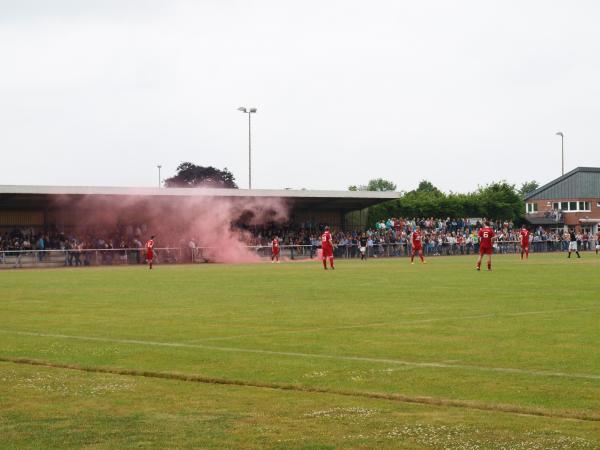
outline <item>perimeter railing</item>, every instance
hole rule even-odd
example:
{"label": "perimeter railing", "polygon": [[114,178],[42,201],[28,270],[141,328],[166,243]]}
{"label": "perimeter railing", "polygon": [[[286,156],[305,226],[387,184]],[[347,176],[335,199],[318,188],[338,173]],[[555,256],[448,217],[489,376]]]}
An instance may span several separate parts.
{"label": "perimeter railing", "polygon": [[[119,248],[117,249],[63,249],[41,250],[6,250],[0,251],[0,268],[13,267],[56,267],[63,266],[78,267],[108,265],[144,264],[146,260],[146,249],[134,248]],[[154,249],[157,263],[177,263],[183,261],[182,255],[184,249],[166,247]]]}
{"label": "perimeter railing", "polygon": [[[17,250],[0,250],[0,268],[41,267],[77,267],[146,264],[146,251],[142,248],[120,248],[118,249],[97,249]],[[214,261],[222,249],[215,247],[162,247],[154,249],[154,263],[159,264],[202,263]],[[479,253],[479,243],[423,242],[423,252],[425,256],[473,255]],[[410,243],[403,242],[395,243],[374,243],[366,247],[365,257],[370,258],[410,257],[412,250]],[[283,260],[297,260],[320,258],[320,248],[315,245],[281,245],[279,257]],[[568,241],[532,241],[529,249],[533,253],[559,252],[568,250]],[[339,244],[334,247],[334,258],[357,259],[361,257],[360,247],[354,244]],[[520,253],[520,241],[496,241],[494,248],[495,253],[500,254]],[[262,259],[270,260],[272,251],[270,246],[255,245],[245,248]],[[579,250],[593,250],[596,244],[593,240],[578,243]]]}

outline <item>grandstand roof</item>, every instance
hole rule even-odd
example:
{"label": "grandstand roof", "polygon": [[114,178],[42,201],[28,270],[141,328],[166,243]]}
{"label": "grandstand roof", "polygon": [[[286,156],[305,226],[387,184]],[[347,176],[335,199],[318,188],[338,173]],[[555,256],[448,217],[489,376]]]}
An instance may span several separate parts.
{"label": "grandstand roof", "polygon": [[212,197],[235,198],[282,198],[289,199],[298,207],[308,207],[318,209],[339,209],[351,211],[360,209],[400,197],[399,192],[349,191],[297,190],[238,189],[204,188],[112,187],[48,186],[0,185],[0,208],[12,208],[25,206],[38,207],[44,203],[49,197],[62,196],[77,198],[85,196],[108,196],[169,197]]}
{"label": "grandstand roof", "polygon": [[577,199],[590,198],[600,198],[600,168],[588,167],[577,167],[571,171],[542,186],[534,191],[525,196],[525,200]]}

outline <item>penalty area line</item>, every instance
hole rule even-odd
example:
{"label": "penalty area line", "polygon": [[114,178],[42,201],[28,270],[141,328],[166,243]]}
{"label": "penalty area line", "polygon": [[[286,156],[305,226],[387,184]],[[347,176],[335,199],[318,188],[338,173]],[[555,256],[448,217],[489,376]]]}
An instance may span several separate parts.
{"label": "penalty area line", "polygon": [[186,374],[174,372],[160,372],[109,367],[85,366],[74,364],[65,364],[33,359],[6,357],[0,356],[0,362],[24,365],[46,367],[56,369],[74,370],[91,373],[98,373],[191,382],[206,384],[235,386],[307,393],[326,394],[359,398],[377,399],[430,406],[449,407],[543,417],[556,419],[600,422],[600,416],[583,412],[572,412],[566,411],[560,412],[539,408],[507,404],[489,404],[476,401],[423,396],[411,396],[398,393],[388,393],[364,391],[356,391],[330,388],[314,387],[297,384],[240,380],[211,377],[195,374]]}
{"label": "penalty area line", "polygon": [[349,361],[387,364],[418,368],[458,369],[462,370],[546,377],[554,377],[572,379],[600,380],[600,375],[546,371],[514,368],[495,367],[437,362],[419,362],[385,358],[380,358],[359,356],[333,355],[317,353],[292,352],[258,349],[223,347],[198,344],[192,344],[172,342],[164,342],[128,339],[120,339],[99,337],[16,331],[0,329],[0,333],[37,337],[44,337],[85,341],[114,343],[176,348],[189,348],[234,353],[245,353],[308,359],[322,359],[338,361]]}

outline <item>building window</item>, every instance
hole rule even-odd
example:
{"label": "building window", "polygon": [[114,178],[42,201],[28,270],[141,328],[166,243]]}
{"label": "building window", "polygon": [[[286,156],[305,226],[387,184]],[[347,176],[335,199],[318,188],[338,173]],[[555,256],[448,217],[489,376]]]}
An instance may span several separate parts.
{"label": "building window", "polygon": [[[587,212],[591,211],[591,202],[585,201],[570,201],[568,202],[552,202],[553,209],[558,210],[565,212]],[[600,207],[600,202],[598,204]]]}
{"label": "building window", "polygon": [[538,204],[536,203],[527,203],[526,206],[526,212],[529,213],[534,213],[538,211]]}
{"label": "building window", "polygon": [[591,211],[591,206],[590,202],[581,202],[580,200],[579,205],[579,211]]}

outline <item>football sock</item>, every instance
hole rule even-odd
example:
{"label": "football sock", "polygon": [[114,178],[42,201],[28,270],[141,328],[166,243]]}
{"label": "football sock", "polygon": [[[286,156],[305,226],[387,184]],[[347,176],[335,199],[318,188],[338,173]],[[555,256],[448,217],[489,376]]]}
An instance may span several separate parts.
{"label": "football sock", "polygon": [[332,258],[329,259],[330,263],[330,266],[333,270],[334,266],[334,259]]}
{"label": "football sock", "polygon": [[424,258],[421,254],[420,257],[421,262],[424,262]]}
{"label": "football sock", "polygon": [[323,262],[323,266],[326,270],[327,268],[326,260],[324,257],[322,261]]}

